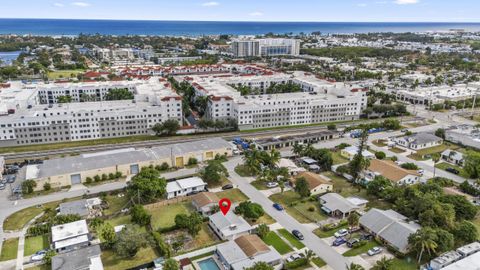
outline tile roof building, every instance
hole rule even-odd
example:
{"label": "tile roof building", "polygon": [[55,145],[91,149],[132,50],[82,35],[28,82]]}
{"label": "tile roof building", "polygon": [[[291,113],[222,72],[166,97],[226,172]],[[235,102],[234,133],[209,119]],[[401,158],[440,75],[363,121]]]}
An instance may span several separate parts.
{"label": "tile roof building", "polygon": [[368,169],[364,171],[364,178],[366,182],[372,181],[376,176],[382,176],[391,181],[392,183],[401,185],[418,183],[421,178],[421,174],[414,170],[408,170],[403,168],[399,166],[394,162],[389,160],[382,160],[374,159],[370,161]]}

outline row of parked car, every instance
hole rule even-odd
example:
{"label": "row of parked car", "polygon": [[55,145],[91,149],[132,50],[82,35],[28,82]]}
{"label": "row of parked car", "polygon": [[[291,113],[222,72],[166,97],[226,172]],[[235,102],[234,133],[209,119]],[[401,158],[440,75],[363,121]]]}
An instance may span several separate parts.
{"label": "row of parked car", "polygon": [[[355,244],[363,240],[368,241],[372,239],[373,239],[373,235],[367,233],[361,234],[359,238],[351,238],[347,240],[347,238],[346,237],[355,231],[359,231],[357,229],[353,230],[341,229],[334,234],[335,239],[332,244],[332,246],[339,246],[345,244],[350,248],[354,247]],[[383,251],[381,247],[375,247],[367,251],[368,256],[373,256],[379,254]]]}

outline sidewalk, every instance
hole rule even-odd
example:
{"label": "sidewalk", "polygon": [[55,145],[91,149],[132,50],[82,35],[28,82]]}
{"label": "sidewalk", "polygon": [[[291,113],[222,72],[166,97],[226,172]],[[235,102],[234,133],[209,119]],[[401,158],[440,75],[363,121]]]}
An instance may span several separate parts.
{"label": "sidewalk", "polygon": [[38,215],[28,222],[22,230],[22,233],[19,238],[19,241],[17,253],[16,270],[23,270],[24,256],[25,236],[27,233],[28,228],[34,223],[36,219],[40,218],[44,214],[42,211],[42,213]]}

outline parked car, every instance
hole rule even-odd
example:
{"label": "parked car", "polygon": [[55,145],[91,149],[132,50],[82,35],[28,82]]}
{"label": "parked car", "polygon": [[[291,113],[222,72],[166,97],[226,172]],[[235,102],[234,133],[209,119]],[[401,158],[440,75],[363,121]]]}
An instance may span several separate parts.
{"label": "parked car", "polygon": [[233,188],[233,184],[226,184],[228,185],[224,185],[222,188],[222,190],[234,189]]}
{"label": "parked car", "polygon": [[423,176],[424,175],[424,171],[425,170],[421,169],[417,171],[419,174]]}
{"label": "parked car", "polygon": [[46,250],[43,250],[39,251],[32,255],[30,259],[34,262],[38,261],[42,261],[44,258],[46,254]]}
{"label": "parked car", "polygon": [[334,236],[337,238],[344,237],[348,235],[349,233],[347,229],[341,229],[335,233]]}
{"label": "parked car", "polygon": [[379,247],[375,247],[373,248],[369,250],[368,250],[367,254],[370,256],[373,256],[381,253],[382,251],[383,250]]}
{"label": "parked car", "polygon": [[304,236],[303,235],[300,231],[296,230],[293,230],[292,233],[296,238],[300,240],[304,240]]}
{"label": "parked car", "polygon": [[366,234],[362,234],[360,237],[360,240],[371,240],[373,239],[373,235],[368,233],[364,233]]}
{"label": "parked car", "polygon": [[451,173],[454,174],[458,175],[460,173],[457,169],[449,167],[450,168],[446,168],[446,171]]}
{"label": "parked car", "polygon": [[274,188],[278,186],[279,184],[276,182],[270,182],[266,183],[266,186],[269,188]]}
{"label": "parked car", "polygon": [[286,261],[288,262],[292,262],[302,258],[300,255],[301,254],[293,254],[287,258]]}
{"label": "parked car", "polygon": [[274,203],[273,206],[276,210],[280,211],[284,210],[283,206],[277,203]]}
{"label": "parked car", "polygon": [[342,245],[347,242],[345,238],[341,237],[336,239],[335,239],[332,244],[334,246],[338,246]]}
{"label": "parked car", "polygon": [[0,183],[0,190],[4,190],[6,187],[7,186],[3,183]]}
{"label": "parked car", "polygon": [[360,240],[356,238],[354,238],[347,241],[347,246],[350,248],[352,248],[354,244],[359,242]]}
{"label": "parked car", "polygon": [[16,176],[14,175],[6,175],[5,178],[8,184],[9,183],[14,183],[16,179]]}

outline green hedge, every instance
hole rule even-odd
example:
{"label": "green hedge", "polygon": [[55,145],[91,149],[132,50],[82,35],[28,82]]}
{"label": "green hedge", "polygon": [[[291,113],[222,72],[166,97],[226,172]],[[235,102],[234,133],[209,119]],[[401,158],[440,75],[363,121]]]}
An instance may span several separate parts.
{"label": "green hedge", "polygon": [[295,269],[299,268],[308,264],[308,260],[305,258],[301,258],[294,261],[290,262],[284,264],[284,269],[289,270]]}

